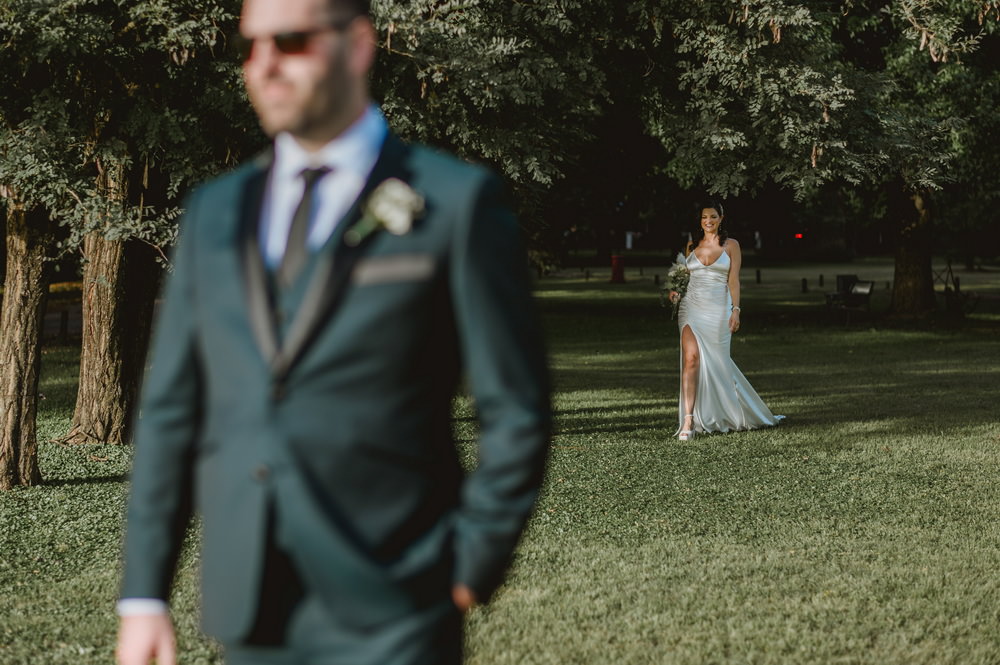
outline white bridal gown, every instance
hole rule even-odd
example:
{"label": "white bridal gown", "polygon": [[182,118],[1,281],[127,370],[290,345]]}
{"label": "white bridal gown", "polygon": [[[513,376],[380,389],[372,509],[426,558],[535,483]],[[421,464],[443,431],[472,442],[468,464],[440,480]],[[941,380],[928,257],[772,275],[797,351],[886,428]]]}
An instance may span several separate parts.
{"label": "white bridal gown", "polygon": [[[684,326],[690,326],[699,346],[700,362],[697,390],[694,410],[694,429],[698,432],[727,432],[731,430],[744,430],[776,425],[783,417],[772,414],[731,358],[730,353],[731,333],[728,326],[732,302],[728,287],[728,278],[731,261],[725,250],[714,263],[705,267],[692,250],[686,260],[691,278],[678,310],[679,330],[683,333]],[[684,415],[693,411],[685,411],[682,391],[679,400],[679,432],[683,425]],[[681,363],[683,375],[683,349],[681,350]]]}

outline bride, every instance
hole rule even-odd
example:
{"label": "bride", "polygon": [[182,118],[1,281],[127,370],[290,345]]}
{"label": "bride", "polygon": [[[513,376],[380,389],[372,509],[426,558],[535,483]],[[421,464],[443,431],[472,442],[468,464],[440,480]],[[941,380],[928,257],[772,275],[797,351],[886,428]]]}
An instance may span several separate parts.
{"label": "bride", "polygon": [[671,301],[679,302],[678,321],[681,337],[681,388],[679,400],[679,427],[676,434],[681,441],[688,441],[698,432],[727,432],[731,430],[745,430],[776,425],[784,417],[773,415],[730,357],[731,336],[740,329],[740,282],[741,252],[739,242],[728,237],[722,226],[724,216],[722,204],[713,202],[701,212],[702,239],[685,258],[690,277],[685,295],[670,291]]}

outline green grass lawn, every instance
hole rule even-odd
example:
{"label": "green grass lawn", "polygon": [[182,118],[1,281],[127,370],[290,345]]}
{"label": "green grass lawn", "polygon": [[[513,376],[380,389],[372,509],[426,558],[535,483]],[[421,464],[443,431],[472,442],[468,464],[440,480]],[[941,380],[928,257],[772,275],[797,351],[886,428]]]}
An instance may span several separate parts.
{"label": "green grass lawn", "polygon": [[[786,414],[787,423],[776,429],[700,437],[682,444],[670,438],[677,422],[678,354],[676,324],[657,303],[653,268],[628,272],[626,285],[607,284],[608,273],[569,273],[539,282],[539,302],[548,332],[558,414],[546,486],[506,585],[492,604],[471,613],[468,640],[470,665],[542,663],[813,663],[1000,663],[1000,490],[996,481],[1000,467],[1000,306],[986,297],[962,327],[938,323],[918,329],[884,322],[878,314],[888,305],[889,264],[877,261],[850,265],[765,267],[758,285],[751,265],[744,273],[743,329],[733,342],[733,357],[775,413]],[[40,447],[45,486],[0,494],[0,664],[109,663],[113,648],[117,558],[130,451],[114,447],[66,447],[44,442]],[[49,440],[66,430],[72,408],[77,358],[71,349],[53,348],[44,356],[40,438]],[[182,562],[176,604],[185,663],[218,663],[213,646],[196,636],[196,558],[191,551]],[[823,310],[823,294],[841,271],[879,282],[871,316],[859,315],[848,324]],[[467,401],[459,400],[457,430],[463,451],[471,458],[475,433]],[[962,274],[963,288],[1000,294],[1000,273]],[[801,278],[808,278],[811,291],[801,294]]]}

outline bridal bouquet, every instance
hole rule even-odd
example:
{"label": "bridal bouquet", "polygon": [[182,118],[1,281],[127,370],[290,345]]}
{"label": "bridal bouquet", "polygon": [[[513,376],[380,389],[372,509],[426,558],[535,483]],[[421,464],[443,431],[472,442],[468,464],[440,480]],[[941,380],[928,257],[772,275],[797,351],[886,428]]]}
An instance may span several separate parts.
{"label": "bridal bouquet", "polygon": [[676,318],[678,308],[681,300],[686,292],[690,276],[690,272],[687,267],[685,258],[683,254],[679,253],[673,264],[668,270],[662,291],[661,296],[669,299],[669,291],[677,292],[679,296],[676,301],[671,301],[671,309],[672,307],[671,319]]}

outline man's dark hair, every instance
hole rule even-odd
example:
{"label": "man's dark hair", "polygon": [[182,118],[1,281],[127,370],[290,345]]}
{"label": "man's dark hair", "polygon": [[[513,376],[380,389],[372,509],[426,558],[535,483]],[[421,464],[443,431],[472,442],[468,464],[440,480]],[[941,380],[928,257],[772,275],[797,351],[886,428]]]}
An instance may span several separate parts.
{"label": "man's dark hair", "polygon": [[369,0],[328,0],[330,8],[339,15],[346,16],[352,18],[360,16],[370,16],[370,8],[371,4]]}
{"label": "man's dark hair", "polygon": [[[700,214],[703,209],[714,209],[720,217],[724,217],[724,212],[723,205],[720,200],[713,198],[709,198],[701,203],[697,208],[700,230]],[[724,246],[728,236],[727,229],[721,222],[717,230],[718,239],[720,246]]]}

